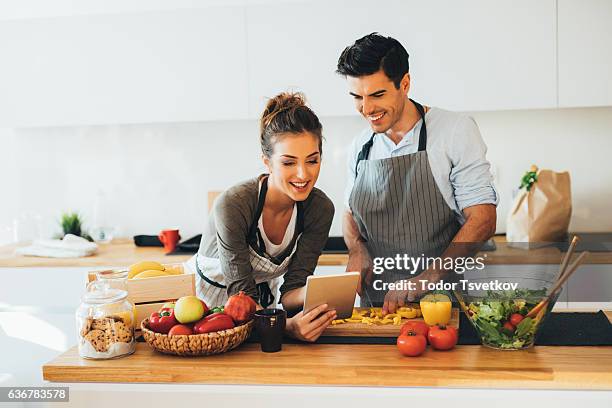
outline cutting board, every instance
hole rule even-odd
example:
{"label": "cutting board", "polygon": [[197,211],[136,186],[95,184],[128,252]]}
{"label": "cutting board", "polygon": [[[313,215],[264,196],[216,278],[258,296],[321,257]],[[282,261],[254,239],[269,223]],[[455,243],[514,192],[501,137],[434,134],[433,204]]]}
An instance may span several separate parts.
{"label": "cutting board", "polygon": [[[321,336],[345,336],[368,337],[396,337],[400,334],[401,325],[394,325],[390,324],[386,325],[370,325],[362,323],[343,323],[341,324],[331,325],[326,328]],[[459,328],[459,309],[454,307],[451,311],[451,319],[447,325]],[[403,324],[409,321],[423,321],[422,317],[407,319],[403,318],[401,323]],[[368,310],[371,308],[354,308],[359,311],[364,310]]]}

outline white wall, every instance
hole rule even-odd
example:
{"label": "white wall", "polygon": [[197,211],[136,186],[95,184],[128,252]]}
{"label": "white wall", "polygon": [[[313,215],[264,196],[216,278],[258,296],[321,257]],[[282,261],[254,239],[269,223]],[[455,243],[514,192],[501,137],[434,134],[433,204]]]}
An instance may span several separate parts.
{"label": "white wall", "polygon": [[[39,214],[42,220],[42,234],[48,237],[57,226],[57,219],[63,210],[79,210],[91,224],[96,196],[100,190],[108,197],[104,209],[111,223],[120,227],[122,236],[157,233],[162,228],[178,226],[186,237],[200,232],[207,215],[207,191],[222,189],[261,171],[256,121],[239,121],[138,125],[5,129],[0,129],[0,173],[2,177],[2,198],[0,202],[0,242],[11,241],[13,220],[25,214]],[[502,199],[498,211],[498,232],[505,231],[505,217],[522,174],[533,162],[544,168],[571,171],[574,211],[570,228],[576,231],[612,231],[612,215],[609,205],[612,200],[612,161],[609,156],[612,151],[612,107],[603,108],[481,112],[474,115],[489,148],[489,159],[493,162]],[[345,176],[346,148],[352,137],[365,126],[359,117],[322,118],[325,139],[323,168],[318,184],[335,202],[337,210],[341,208]],[[341,235],[340,218],[336,216],[330,234]]]}

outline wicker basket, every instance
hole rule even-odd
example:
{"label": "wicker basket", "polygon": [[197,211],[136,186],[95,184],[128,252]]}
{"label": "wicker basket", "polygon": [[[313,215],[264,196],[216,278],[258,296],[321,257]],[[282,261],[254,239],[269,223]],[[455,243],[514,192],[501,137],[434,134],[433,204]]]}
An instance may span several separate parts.
{"label": "wicker basket", "polygon": [[153,332],[148,327],[149,319],[144,319],[141,324],[142,333],[146,342],[155,350],[162,353],[183,356],[203,356],[223,353],[230,350],[234,349],[246,340],[250,334],[253,326],[252,320],[245,324],[229,329],[211,333],[188,335],[170,335]]}

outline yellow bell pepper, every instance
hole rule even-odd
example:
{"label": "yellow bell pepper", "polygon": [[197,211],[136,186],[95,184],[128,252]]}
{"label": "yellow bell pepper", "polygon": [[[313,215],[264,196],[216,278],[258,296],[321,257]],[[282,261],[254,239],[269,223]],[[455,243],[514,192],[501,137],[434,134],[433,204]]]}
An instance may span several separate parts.
{"label": "yellow bell pepper", "polygon": [[420,300],[420,307],[425,323],[431,326],[436,324],[447,325],[451,317],[451,309],[452,305],[449,297],[443,294],[428,294]]}

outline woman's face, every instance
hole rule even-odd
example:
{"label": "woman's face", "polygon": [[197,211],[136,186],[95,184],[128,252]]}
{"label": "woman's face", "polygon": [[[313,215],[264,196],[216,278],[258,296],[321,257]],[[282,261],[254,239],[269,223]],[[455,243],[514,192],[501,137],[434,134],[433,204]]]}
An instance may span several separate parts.
{"label": "woman's face", "polygon": [[308,131],[296,134],[286,134],[277,136],[273,144],[273,153],[270,158],[264,157],[264,162],[270,174],[270,181],[281,191],[295,201],[304,201],[308,197],[318,178],[321,162],[321,156],[319,148],[319,139]]}

